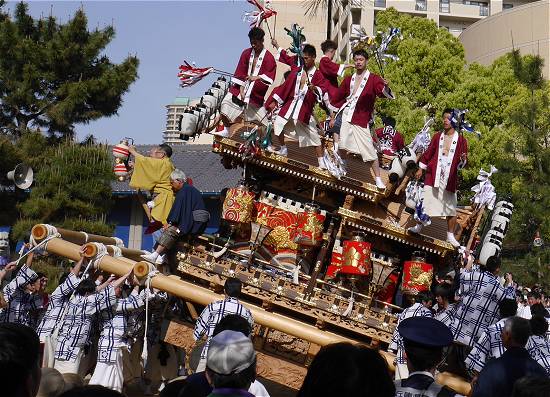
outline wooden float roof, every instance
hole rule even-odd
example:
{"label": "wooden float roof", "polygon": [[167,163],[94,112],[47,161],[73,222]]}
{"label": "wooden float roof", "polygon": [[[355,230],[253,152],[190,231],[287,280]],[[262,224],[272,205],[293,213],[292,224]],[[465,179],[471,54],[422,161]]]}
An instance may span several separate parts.
{"label": "wooden float roof", "polygon": [[[246,158],[246,163],[283,175],[297,178],[324,188],[356,197],[351,209],[340,207],[338,213],[347,225],[439,255],[443,256],[455,250],[446,240],[447,224],[445,218],[433,218],[431,225],[424,227],[420,235],[411,234],[406,228],[414,225],[413,215],[406,211],[403,194],[398,196],[394,194],[396,186],[392,186],[388,180],[388,172],[381,168],[381,178],[387,186],[385,192],[376,188],[372,170],[359,158],[354,156],[346,159],[348,175],[339,180],[326,171],[318,168],[314,147],[299,148],[297,140],[285,137],[289,157],[286,157],[264,151],[260,156]],[[227,138],[215,137],[213,151],[222,155],[242,160],[242,156],[239,152],[239,147],[244,141],[240,134],[248,127],[241,123],[233,126],[231,136]],[[459,208],[458,217],[468,217],[472,212],[467,208]]]}

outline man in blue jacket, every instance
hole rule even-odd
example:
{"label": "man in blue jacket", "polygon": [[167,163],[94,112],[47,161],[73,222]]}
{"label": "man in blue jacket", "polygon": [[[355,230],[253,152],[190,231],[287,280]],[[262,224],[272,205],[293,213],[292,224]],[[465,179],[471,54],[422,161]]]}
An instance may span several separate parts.
{"label": "man in blue jacket", "polygon": [[158,265],[163,263],[164,259],[164,253],[172,248],[178,240],[185,236],[202,234],[209,220],[210,216],[205,207],[200,191],[193,186],[187,183],[187,178],[183,171],[177,169],[172,172],[170,177],[173,190],[177,192],[174,203],[167,219],[167,223],[159,240],[156,250],[150,254],[142,255],[145,260]]}
{"label": "man in blue jacket", "polygon": [[546,372],[544,368],[531,358],[525,347],[531,333],[530,325],[528,320],[515,316],[509,318],[506,322],[502,331],[502,341],[506,350],[502,356],[489,362],[485,365],[473,387],[472,397],[490,397],[495,396],[504,397],[508,397],[512,395],[513,388],[515,381],[523,377],[530,375],[546,377]]}

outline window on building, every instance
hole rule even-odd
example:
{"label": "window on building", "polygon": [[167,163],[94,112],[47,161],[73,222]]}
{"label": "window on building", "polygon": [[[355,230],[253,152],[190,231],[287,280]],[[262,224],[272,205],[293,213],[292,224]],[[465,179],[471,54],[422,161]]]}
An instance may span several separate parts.
{"label": "window on building", "polygon": [[426,0],[416,0],[415,5],[415,10],[418,11],[426,11],[427,7],[426,2]]}
{"label": "window on building", "polygon": [[449,0],[440,0],[440,12],[443,13],[450,13],[450,4]]}
{"label": "window on building", "polygon": [[358,26],[361,22],[361,10],[355,9],[351,11],[352,19],[352,24],[357,24]]}
{"label": "window on building", "polygon": [[503,10],[509,9],[513,8],[513,4],[509,3],[503,3]]}
{"label": "window on building", "polygon": [[386,0],[375,0],[374,2],[374,6],[377,7],[382,8],[386,8]]}
{"label": "window on building", "polygon": [[488,16],[489,14],[489,6],[486,4],[488,3],[480,3],[479,8],[479,15],[482,16]]}

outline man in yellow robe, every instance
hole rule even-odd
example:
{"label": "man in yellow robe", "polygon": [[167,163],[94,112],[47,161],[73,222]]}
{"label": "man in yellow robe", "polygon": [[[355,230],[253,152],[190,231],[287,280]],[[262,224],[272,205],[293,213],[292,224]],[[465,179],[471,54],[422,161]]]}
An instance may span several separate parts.
{"label": "man in yellow robe", "polygon": [[175,168],[170,158],[172,154],[172,148],[166,144],[162,144],[150,150],[149,156],[145,156],[137,152],[134,146],[129,146],[129,151],[134,157],[134,164],[133,173],[129,184],[132,188],[150,191],[155,195],[151,212],[152,219],[151,222],[157,221],[166,224],[166,220],[173,204],[175,196],[171,186],[170,175]]}

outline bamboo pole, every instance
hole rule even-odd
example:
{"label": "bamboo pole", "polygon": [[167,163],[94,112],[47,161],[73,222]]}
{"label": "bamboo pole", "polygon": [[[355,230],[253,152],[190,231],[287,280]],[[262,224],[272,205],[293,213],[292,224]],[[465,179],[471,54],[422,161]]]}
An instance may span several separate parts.
{"label": "bamboo pole", "polygon": [[[362,343],[359,341],[330,332],[321,330],[313,326],[280,314],[270,312],[242,301],[245,306],[249,308],[256,323],[305,340],[311,343],[321,346],[339,342]],[[183,280],[174,275],[168,276],[157,274],[152,278],[151,283],[153,287],[184,299],[190,302],[205,306],[214,301],[224,299],[221,295]],[[103,271],[121,276],[127,273],[133,268],[137,271],[137,267],[142,266],[144,262],[134,262],[128,259],[123,260],[109,256],[103,256],[97,266]],[[80,257],[79,252],[80,246],[58,238],[54,238],[47,243],[45,250],[50,253],[68,258],[77,261]],[[470,384],[455,375],[446,373],[440,376],[444,384],[465,395],[470,391]],[[394,355],[384,351],[380,351],[387,362],[391,370],[394,370]]]}
{"label": "bamboo pole", "polygon": [[[82,232],[74,231],[61,228],[56,228],[62,239],[78,245],[83,245],[89,242],[94,242],[101,243],[105,245],[112,245],[116,246],[117,241],[113,238],[93,234],[89,234]],[[130,249],[121,247],[122,256],[137,261],[142,261],[141,255],[145,252],[141,250]],[[38,241],[40,241],[47,237],[47,229],[45,225],[41,224],[38,224],[33,227],[31,232],[34,238]],[[108,253],[112,256],[114,251],[112,247],[107,247]]]}

